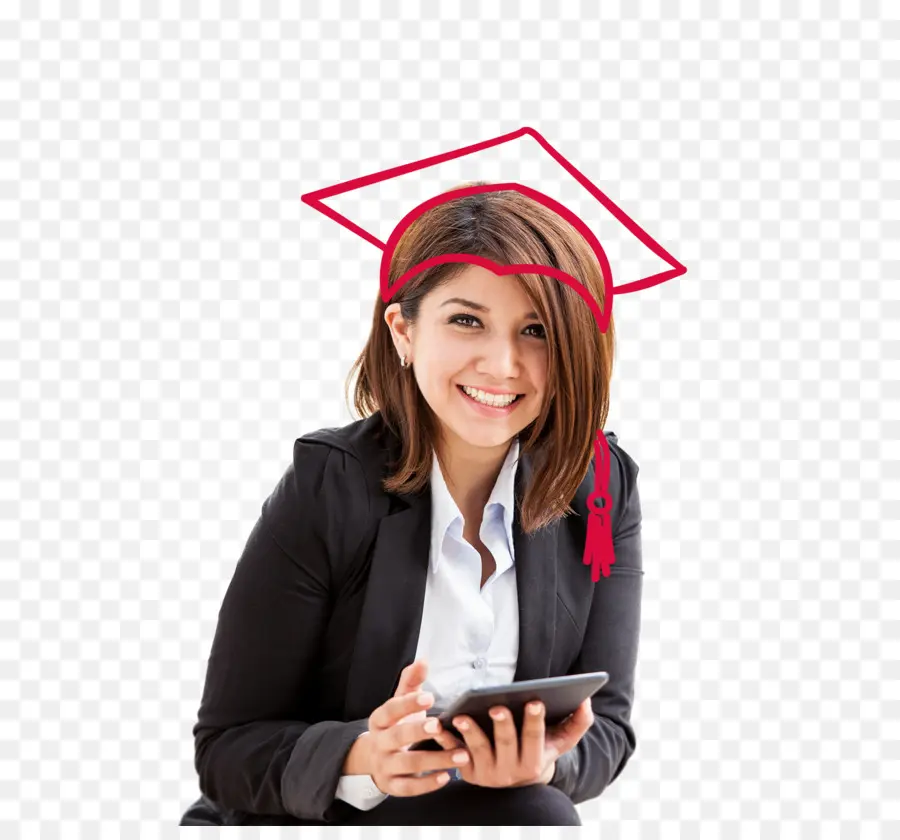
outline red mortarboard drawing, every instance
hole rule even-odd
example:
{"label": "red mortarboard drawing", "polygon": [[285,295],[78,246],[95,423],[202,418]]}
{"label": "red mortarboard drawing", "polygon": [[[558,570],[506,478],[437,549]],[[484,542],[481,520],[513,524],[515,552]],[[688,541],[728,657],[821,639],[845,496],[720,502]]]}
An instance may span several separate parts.
{"label": "red mortarboard drawing", "polygon": [[[382,251],[379,286],[385,303],[414,276],[433,265],[448,262],[463,262],[478,265],[500,275],[531,273],[549,276],[572,287],[590,307],[600,331],[605,332],[609,323],[614,295],[634,292],[654,286],[684,274],[687,268],[678,261],[532,128],[524,127],[511,133],[455,150],[360,177],[303,195],[302,201],[319,211]],[[396,225],[385,241],[361,225],[324,204],[326,200],[508,144],[526,136],[532,138],[623,227],[667,265],[666,270],[614,286],[610,262],[597,237],[582,219],[561,202],[531,187],[511,181],[440,191],[413,207]],[[553,210],[577,229],[594,251],[602,271],[607,305],[603,309],[578,279],[550,266],[528,264],[498,265],[490,260],[470,254],[446,254],[431,258],[409,269],[393,285],[389,286],[389,270],[394,249],[403,233],[419,216],[439,204],[470,194],[501,190],[515,190]],[[610,515],[612,500],[608,491],[610,454],[603,430],[598,430],[595,439],[595,490],[586,498],[589,515],[583,564],[591,566],[593,582],[610,575],[610,567],[615,562]],[[469,175],[457,181],[493,180]]]}

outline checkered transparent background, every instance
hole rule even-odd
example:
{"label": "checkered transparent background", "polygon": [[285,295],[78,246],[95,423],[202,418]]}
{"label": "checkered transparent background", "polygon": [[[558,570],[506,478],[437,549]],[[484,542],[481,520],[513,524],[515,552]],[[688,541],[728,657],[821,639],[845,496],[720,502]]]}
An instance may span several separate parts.
{"label": "checkered transparent background", "polygon": [[418,4],[304,3],[3,3],[0,7],[0,390],[3,512],[0,540],[0,833],[5,836],[62,836],[119,837],[126,823],[150,837],[168,833],[198,794],[191,737],[220,599],[262,503],[290,461],[293,439],[309,430],[351,422],[342,385],[369,327],[380,253],[300,202],[301,193],[532,125],[689,267],[683,278],[617,300],[618,357],[608,426],[641,467],[645,584],[635,720],[639,747],[625,773],[598,799],[579,806],[583,822],[605,837],[755,837],[763,829],[802,837],[897,837],[900,793],[898,629],[898,465],[897,340],[897,129],[897,13],[890,3],[792,4],[645,3],[500,4],[446,3],[422,17]]}

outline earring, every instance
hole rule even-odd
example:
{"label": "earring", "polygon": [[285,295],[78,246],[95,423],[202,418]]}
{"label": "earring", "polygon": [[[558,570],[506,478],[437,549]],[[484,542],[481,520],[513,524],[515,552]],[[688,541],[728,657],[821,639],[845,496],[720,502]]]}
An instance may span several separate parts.
{"label": "earring", "polygon": [[407,356],[404,354],[401,359],[400,366],[405,369],[409,366],[407,360]]}

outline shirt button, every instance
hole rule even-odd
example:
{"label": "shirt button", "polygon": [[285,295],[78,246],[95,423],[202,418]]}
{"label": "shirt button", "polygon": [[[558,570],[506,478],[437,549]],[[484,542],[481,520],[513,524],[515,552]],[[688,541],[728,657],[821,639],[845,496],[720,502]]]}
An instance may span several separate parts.
{"label": "shirt button", "polygon": [[485,666],[485,662],[484,658],[478,657],[472,663],[472,668],[482,668]]}

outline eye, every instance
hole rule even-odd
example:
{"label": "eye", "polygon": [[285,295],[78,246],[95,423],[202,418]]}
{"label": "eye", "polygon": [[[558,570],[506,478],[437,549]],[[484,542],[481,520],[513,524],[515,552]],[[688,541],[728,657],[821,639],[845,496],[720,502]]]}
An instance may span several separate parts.
{"label": "eye", "polygon": [[448,323],[453,324],[457,324],[471,329],[471,325],[462,323],[462,322],[467,320],[472,321],[479,323],[477,318],[474,317],[474,316],[463,314],[453,316],[449,319]]}
{"label": "eye", "polygon": [[532,324],[525,329],[535,329],[539,331],[539,333],[533,337],[544,339],[546,338],[546,333],[543,325],[539,324]]}

